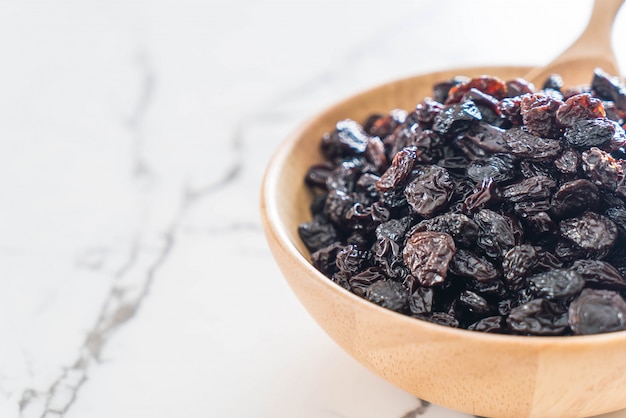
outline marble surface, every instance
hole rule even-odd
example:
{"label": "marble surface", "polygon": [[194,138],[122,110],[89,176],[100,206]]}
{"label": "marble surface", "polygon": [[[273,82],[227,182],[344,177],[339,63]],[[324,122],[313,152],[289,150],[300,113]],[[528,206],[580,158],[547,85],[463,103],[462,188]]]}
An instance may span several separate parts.
{"label": "marble surface", "polygon": [[[546,63],[578,35],[590,10],[590,1],[401,1],[306,0],[302,2],[237,0],[225,2],[193,0],[79,1],[4,1],[0,18],[0,186],[0,269],[3,285],[0,295],[0,416],[26,418],[185,417],[246,417],[363,418],[462,417],[466,415],[422,402],[383,381],[342,352],[314,323],[288,288],[270,254],[261,230],[258,206],[260,180],[268,160],[283,139],[305,119],[339,99],[379,83],[421,72],[460,66]],[[619,16],[614,38],[622,68],[626,68],[626,15]]]}

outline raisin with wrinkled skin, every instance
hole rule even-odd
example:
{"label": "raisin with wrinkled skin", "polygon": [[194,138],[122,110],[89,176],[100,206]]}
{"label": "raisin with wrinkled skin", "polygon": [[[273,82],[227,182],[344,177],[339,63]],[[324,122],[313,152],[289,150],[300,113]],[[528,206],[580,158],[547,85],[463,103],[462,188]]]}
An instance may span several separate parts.
{"label": "raisin with wrinkled skin", "polygon": [[411,221],[411,217],[406,217],[401,219],[393,219],[379,225],[376,229],[376,241],[372,247],[372,251],[374,255],[374,263],[382,269],[389,277],[403,279],[408,274],[408,270],[404,265],[402,259],[402,243],[406,232],[410,225]]}
{"label": "raisin with wrinkled skin", "polygon": [[383,192],[398,187],[406,178],[410,173],[415,163],[417,156],[416,147],[406,147],[396,154],[394,157],[390,167],[383,173],[378,182],[377,185],[378,190]]}
{"label": "raisin with wrinkled skin", "polygon": [[396,109],[391,111],[388,115],[375,114],[369,117],[367,121],[364,124],[364,130],[371,136],[379,137],[381,139],[391,134],[397,126],[404,122],[407,116],[407,112],[400,109]]}
{"label": "raisin with wrinkled skin", "polygon": [[300,224],[298,228],[298,233],[302,241],[310,252],[312,253],[321,249],[337,241],[338,239],[338,232],[332,224],[318,220],[313,220],[311,221]]}
{"label": "raisin with wrinkled skin", "polygon": [[626,86],[622,85],[618,77],[612,77],[602,70],[600,69],[595,69],[591,87],[596,96],[603,100],[609,100],[615,103],[619,109],[626,111]]}
{"label": "raisin with wrinkled skin", "polygon": [[565,130],[564,137],[571,146],[582,149],[586,149],[590,147],[598,147],[607,149],[609,152],[619,149],[626,141],[626,135],[623,128],[613,121],[609,119],[604,118],[602,119],[576,120],[571,126]]}
{"label": "raisin with wrinkled skin", "polygon": [[531,94],[535,92],[535,86],[528,81],[522,78],[518,78],[506,81],[506,86],[507,90],[506,97],[513,97],[520,96],[526,94]]}
{"label": "raisin with wrinkled skin", "polygon": [[480,281],[475,279],[472,279],[466,282],[466,289],[474,292],[484,297],[489,300],[499,300],[507,296],[507,290],[504,284],[500,278],[496,278],[496,279],[484,281]]}
{"label": "raisin with wrinkled skin", "polygon": [[341,287],[349,291],[353,291],[352,290],[348,281],[350,274],[342,271],[340,271],[333,273],[330,277],[331,281],[332,281]]}
{"label": "raisin with wrinkled skin", "polygon": [[520,225],[511,216],[505,216],[488,209],[482,209],[474,215],[474,220],[479,228],[479,236],[476,244],[483,250],[488,257],[495,258],[500,258],[511,248],[520,243],[523,233]]}
{"label": "raisin with wrinkled skin", "polygon": [[349,230],[356,231],[361,231],[363,230],[368,231],[374,229],[377,223],[388,219],[389,215],[389,212],[385,207],[379,206],[377,201],[373,205],[369,205],[356,201],[346,212],[344,216],[345,221],[345,225]]}
{"label": "raisin with wrinkled skin", "polygon": [[529,335],[536,335],[553,336],[562,335],[569,329],[568,317],[567,312],[560,312],[557,306],[545,299],[535,299],[512,309],[506,321],[509,328],[514,334]]}
{"label": "raisin with wrinkled skin", "polygon": [[526,235],[532,240],[541,239],[545,235],[551,235],[557,230],[557,226],[548,213],[541,211],[540,212],[532,213],[522,218],[522,221],[529,233]]}
{"label": "raisin with wrinkled skin", "polygon": [[434,297],[435,297],[433,288],[418,287],[412,294],[409,299],[409,309],[412,315],[421,315],[428,314],[432,313]]}
{"label": "raisin with wrinkled skin", "polygon": [[309,168],[305,176],[305,183],[311,187],[316,187],[326,189],[326,182],[328,177],[330,176],[334,169],[334,165],[327,163],[313,165]]}
{"label": "raisin with wrinkled skin", "polygon": [[427,126],[431,126],[436,116],[440,113],[443,108],[443,104],[432,99],[426,96],[416,107],[415,111],[416,119]]}
{"label": "raisin with wrinkled skin", "polygon": [[440,148],[442,141],[441,137],[432,130],[423,130],[414,140],[413,144],[417,149],[417,162],[428,163],[441,157],[442,156],[442,152]]}
{"label": "raisin with wrinkled skin", "polygon": [[504,183],[513,179],[516,175],[514,160],[509,154],[497,154],[496,155],[492,155],[482,160],[476,160],[469,164],[467,168],[467,176],[477,184],[481,184],[484,180],[493,179],[494,182],[499,183]]}
{"label": "raisin with wrinkled skin", "polygon": [[579,170],[581,162],[581,156],[579,152],[573,149],[566,149],[559,157],[555,159],[554,164],[555,168],[561,173],[568,176],[573,176],[577,174]]}
{"label": "raisin with wrinkled skin", "polygon": [[513,125],[521,125],[523,122],[521,111],[521,103],[522,99],[518,96],[519,97],[506,98],[500,101],[497,106],[497,111],[499,115]]}
{"label": "raisin with wrinkled skin", "polygon": [[325,201],[324,211],[324,215],[328,217],[338,228],[343,222],[345,218],[345,215],[349,209],[354,205],[354,201],[351,195],[340,191],[332,190],[328,194]]}
{"label": "raisin with wrinkled skin", "polygon": [[503,99],[506,95],[506,84],[501,80],[499,78],[487,76],[482,76],[473,78],[467,82],[458,84],[452,87],[449,91],[448,97],[445,104],[458,103],[462,98],[470,89],[474,88],[497,99]]}
{"label": "raisin with wrinkled skin", "polygon": [[504,133],[503,136],[513,155],[526,158],[530,160],[551,160],[559,154],[562,148],[560,141],[554,139],[544,138],[533,134],[520,127],[513,127]]}
{"label": "raisin with wrinkled skin", "polygon": [[420,316],[420,318],[433,323],[450,327],[457,328],[459,327],[459,321],[453,315],[443,312],[435,312],[429,315]]}
{"label": "raisin with wrinkled skin", "polygon": [[351,193],[355,188],[356,182],[361,173],[360,169],[354,164],[350,162],[343,162],[330,173],[326,180],[326,186],[329,191],[336,190],[345,193]]}
{"label": "raisin with wrinkled skin", "polygon": [[400,219],[392,219],[388,221],[377,226],[375,232],[378,240],[389,239],[398,242],[402,241],[411,223],[411,217],[405,217]]}
{"label": "raisin with wrinkled skin", "polygon": [[384,205],[388,208],[398,213],[404,212],[404,208],[408,210],[408,204],[402,188],[397,188],[386,191],[381,194],[381,200]]}
{"label": "raisin with wrinkled skin", "polygon": [[334,159],[338,157],[342,157],[363,154],[367,146],[369,136],[358,123],[349,119],[337,122],[335,131],[329,134],[324,135],[322,139],[322,150],[325,156],[330,159]]}
{"label": "raisin with wrinkled skin", "polygon": [[329,276],[337,271],[336,262],[336,254],[344,247],[338,242],[333,242],[333,243],[316,251],[311,254],[311,261],[314,267],[325,275]]}
{"label": "raisin with wrinkled skin", "polygon": [[386,154],[385,148],[383,143],[381,139],[377,137],[371,137],[368,142],[366,147],[365,154],[366,160],[373,164],[376,168],[377,172],[381,172],[385,170],[389,163]]}
{"label": "raisin with wrinkled skin", "polygon": [[493,153],[506,153],[511,150],[505,141],[503,135],[505,130],[488,124],[481,121],[464,134],[464,138],[468,139],[479,147]]}
{"label": "raisin with wrinkled skin", "polygon": [[525,285],[525,281],[530,272],[534,269],[538,262],[538,256],[534,247],[528,244],[524,244],[513,247],[505,253],[502,265],[504,273],[504,281],[507,287],[512,290],[521,290]]}
{"label": "raisin with wrinkled skin", "polygon": [[415,123],[413,124],[403,124],[398,126],[394,133],[388,136],[383,140],[387,153],[388,159],[392,161],[398,152],[399,152],[404,148],[413,146],[416,140],[421,134],[423,130],[419,124]]}
{"label": "raisin with wrinkled skin", "polygon": [[410,272],[403,263],[402,252],[402,247],[398,242],[385,238],[383,238],[376,241],[372,248],[374,255],[373,263],[377,266],[389,277],[398,280],[404,280]]}
{"label": "raisin with wrinkled skin", "polygon": [[545,81],[542,87],[543,90],[549,89],[559,91],[563,88],[564,84],[562,77],[558,74],[551,74]]}
{"label": "raisin with wrinkled skin", "polygon": [[367,250],[360,248],[356,245],[347,245],[338,251],[336,258],[336,265],[339,270],[354,275],[368,267],[371,260],[371,252]]}
{"label": "raisin with wrinkled skin", "polygon": [[612,157],[607,153],[595,147],[593,147],[582,153],[582,166],[585,173],[590,180],[595,184],[600,187],[608,190],[615,191],[620,183],[624,176],[623,169],[621,165]]}
{"label": "raisin with wrinkled skin", "polygon": [[408,202],[416,213],[424,217],[431,217],[444,208],[448,203],[454,190],[454,185],[447,170],[438,166],[431,165],[423,167],[423,172],[413,179],[407,186],[404,193]]}
{"label": "raisin with wrinkled skin", "polygon": [[473,292],[466,290],[460,294],[459,299],[461,305],[465,307],[470,312],[475,315],[484,316],[491,314],[493,310],[487,301],[482,297]]}
{"label": "raisin with wrinkled skin", "polygon": [[569,306],[569,324],[574,334],[579,335],[587,335],[626,330],[626,303],[619,293],[608,290],[585,289]]}
{"label": "raisin with wrinkled skin", "polygon": [[623,328],[626,284],[626,110],[612,100],[622,100],[623,85],[600,71],[595,74],[594,85],[563,89],[557,77],[551,78],[539,93],[524,80],[497,81],[489,77],[461,78],[436,86],[433,99],[425,98],[410,112],[399,110],[370,116],[363,125],[349,119],[338,122],[335,130],[323,136],[321,146],[326,162],[310,167],[304,179],[311,192],[311,220],[297,227],[303,245],[309,249],[313,266],[342,288],[382,306],[433,323],[478,331],[527,335],[565,335],[605,332]]}
{"label": "raisin with wrinkled skin", "polygon": [[597,187],[588,180],[581,179],[568,182],[562,185],[553,196],[551,212],[557,217],[569,217],[574,216],[585,211],[594,211],[598,208],[600,200],[599,191]]}
{"label": "raisin with wrinkled skin", "polygon": [[[474,102],[479,108],[484,119],[493,119],[498,118],[497,107],[499,100],[494,97],[475,88],[470,88],[462,97],[460,101],[463,102],[470,100]],[[487,118],[486,117],[488,113],[489,117]]]}
{"label": "raisin with wrinkled skin", "polygon": [[376,185],[380,179],[380,177],[374,174],[370,173],[365,173],[360,176],[355,185],[355,190],[360,193],[363,193],[368,198],[372,200],[378,200],[379,197],[378,192]]}
{"label": "raisin with wrinkled skin", "polygon": [[468,330],[483,332],[488,333],[504,333],[504,316],[491,316],[489,317],[483,318],[469,326]]}
{"label": "raisin with wrinkled skin", "polygon": [[473,245],[478,236],[478,227],[473,220],[462,214],[447,213],[420,222],[412,228],[408,235],[410,236],[417,232],[423,232],[428,231],[445,233],[451,236],[457,245],[467,247]]}
{"label": "raisin with wrinkled skin", "polygon": [[575,218],[566,219],[560,222],[559,229],[562,236],[577,249],[581,250],[590,258],[602,258],[608,253],[615,243],[617,238],[617,226],[608,218],[593,212],[587,212]]}
{"label": "raisin with wrinkled skin", "polygon": [[595,288],[613,290],[626,290],[626,280],[617,269],[607,262],[599,260],[586,260],[577,260],[572,264],[571,269],[575,271],[584,278],[587,286]]}
{"label": "raisin with wrinkled skin", "polygon": [[557,173],[550,161],[535,161],[524,159],[522,159],[519,164],[519,173],[525,178],[529,178],[537,176],[544,176],[552,178],[556,178],[558,174]]}
{"label": "raisin with wrinkled skin", "polygon": [[547,200],[551,195],[551,190],[556,187],[556,182],[554,179],[544,176],[535,176],[523,180],[517,183],[507,186],[502,189],[502,197],[513,203],[532,200]]}
{"label": "raisin with wrinkled skin", "polygon": [[449,264],[449,271],[457,276],[473,278],[479,281],[490,281],[499,277],[500,273],[491,262],[467,250],[459,248],[454,255]]}
{"label": "raisin with wrinkled skin", "polygon": [[455,86],[460,84],[469,82],[470,78],[462,76],[457,76],[450,80],[445,81],[437,83],[433,86],[433,98],[438,102],[443,103],[447,100],[450,89]]}
{"label": "raisin with wrinkled skin", "polygon": [[364,297],[371,302],[388,309],[395,311],[403,311],[407,306],[409,295],[408,291],[400,283],[390,280],[381,280],[375,282],[366,289]]}
{"label": "raisin with wrinkled skin", "polygon": [[562,101],[541,93],[529,94],[522,96],[521,110],[524,124],[530,133],[541,137],[552,138],[556,138],[559,133],[559,129],[556,123],[556,114],[558,109],[563,105]]}
{"label": "raisin with wrinkled skin", "polygon": [[618,229],[619,236],[622,240],[626,241],[626,208],[622,207],[612,207],[607,209],[603,214],[613,221],[616,225]]}
{"label": "raisin with wrinkled skin", "polygon": [[564,269],[555,269],[550,271],[534,275],[528,278],[530,284],[530,288],[534,295],[539,298],[544,298],[551,301],[571,299],[579,294],[585,285],[585,279],[574,270]]}
{"label": "raisin with wrinkled skin", "polygon": [[432,130],[441,135],[450,136],[468,130],[472,124],[482,119],[482,115],[476,106],[472,101],[468,101],[447,106],[435,117]]}
{"label": "raisin with wrinkled skin", "polygon": [[387,278],[379,269],[370,267],[357,274],[351,276],[347,279],[350,285],[353,293],[357,295],[362,297],[366,294],[369,287],[377,281],[386,280]]}
{"label": "raisin with wrinkled skin", "polygon": [[602,101],[591,96],[590,94],[585,93],[570,97],[559,107],[556,113],[556,123],[562,127],[572,127],[577,121],[598,118],[604,118],[606,115]]}
{"label": "raisin with wrinkled skin", "polygon": [[403,252],[403,257],[405,265],[409,267],[413,276],[417,278],[422,286],[431,287],[436,284],[444,282],[447,275],[448,265],[453,256],[456,251],[456,247],[451,236],[445,233],[433,232],[416,232],[408,239]]}
{"label": "raisin with wrinkled skin", "polygon": [[483,181],[479,188],[475,188],[471,194],[467,196],[463,203],[462,211],[466,214],[472,214],[484,208],[493,206],[501,200],[498,189],[492,178]]}

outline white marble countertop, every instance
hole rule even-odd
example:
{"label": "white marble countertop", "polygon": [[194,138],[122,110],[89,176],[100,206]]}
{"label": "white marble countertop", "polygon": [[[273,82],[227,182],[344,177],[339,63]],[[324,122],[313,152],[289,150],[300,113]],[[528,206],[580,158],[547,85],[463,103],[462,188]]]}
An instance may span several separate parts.
{"label": "white marble countertop", "polygon": [[[0,271],[3,284],[0,299],[0,417],[41,418],[289,417],[336,418],[462,417],[466,415],[422,402],[383,381],[346,355],[310,318],[287,286],[269,252],[259,223],[259,183],[269,157],[288,133],[308,117],[341,98],[380,83],[421,72],[460,66],[546,63],[578,35],[591,8],[588,0],[547,2],[538,0],[464,2],[448,0],[374,2],[349,0],[263,1],[165,0],[40,2],[5,1],[0,14],[0,175]],[[626,64],[626,20],[626,12],[617,21],[615,40],[622,69]]]}

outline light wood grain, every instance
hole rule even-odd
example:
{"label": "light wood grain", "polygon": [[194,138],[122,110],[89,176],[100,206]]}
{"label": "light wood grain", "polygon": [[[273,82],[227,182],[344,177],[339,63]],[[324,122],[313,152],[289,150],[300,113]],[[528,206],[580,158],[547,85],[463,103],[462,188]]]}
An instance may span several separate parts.
{"label": "light wood grain", "polygon": [[262,217],[267,239],[276,260],[293,291],[320,326],[346,351],[365,366],[399,387],[423,399],[451,408],[476,415],[496,417],[582,417],[626,408],[626,332],[584,337],[531,337],[491,335],[439,326],[395,313],[368,302],[335,285],[310,265],[308,254],[297,235],[297,225],[309,218],[308,208],[311,198],[302,180],[309,165],[322,160],[318,150],[321,134],[332,129],[338,120],[350,117],[361,122],[371,112],[386,112],[394,108],[412,109],[419,100],[430,94],[432,83],[460,75],[492,74],[508,80],[528,73],[529,67],[485,67],[472,69],[459,69],[427,74],[387,84],[351,98],[319,114],[290,136],[276,153],[266,172],[261,198]]}
{"label": "light wood grain", "polygon": [[611,41],[612,26],[616,16],[625,0],[595,0],[591,16],[587,26],[583,32],[572,45],[546,66],[533,69],[522,77],[540,87],[550,74],[558,74],[562,77],[566,87],[584,84],[589,84],[591,80],[590,76],[597,67],[614,76],[621,74],[612,48]]}

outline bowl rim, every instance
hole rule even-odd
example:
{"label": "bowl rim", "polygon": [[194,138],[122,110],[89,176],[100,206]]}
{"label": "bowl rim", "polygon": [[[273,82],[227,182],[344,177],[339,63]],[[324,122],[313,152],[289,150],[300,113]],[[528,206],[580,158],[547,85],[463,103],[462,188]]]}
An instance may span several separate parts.
{"label": "bowl rim", "polygon": [[286,226],[280,219],[276,197],[279,178],[283,168],[288,161],[289,156],[298,143],[302,135],[318,120],[323,118],[357,98],[399,82],[403,82],[422,77],[448,73],[452,70],[457,71],[461,74],[483,68],[494,70],[505,69],[532,69],[528,66],[493,66],[456,68],[423,73],[390,81],[361,91],[328,106],[303,122],[280,143],[267,164],[261,183],[260,202],[261,216],[266,237],[272,233],[276,238],[276,242],[291,262],[302,265],[311,276],[330,291],[340,294],[344,298],[348,298],[350,302],[360,304],[366,309],[375,311],[377,315],[388,316],[390,320],[407,322],[408,326],[426,327],[446,337],[469,339],[478,342],[491,342],[500,344],[515,345],[525,344],[539,349],[541,346],[578,348],[582,349],[599,344],[623,342],[626,347],[626,330],[589,335],[551,336],[533,336],[506,334],[487,333],[451,327],[434,323],[384,308],[356,295],[333,282],[314,267],[299,251],[289,237]]}

